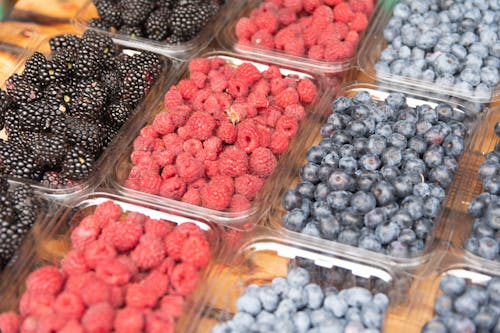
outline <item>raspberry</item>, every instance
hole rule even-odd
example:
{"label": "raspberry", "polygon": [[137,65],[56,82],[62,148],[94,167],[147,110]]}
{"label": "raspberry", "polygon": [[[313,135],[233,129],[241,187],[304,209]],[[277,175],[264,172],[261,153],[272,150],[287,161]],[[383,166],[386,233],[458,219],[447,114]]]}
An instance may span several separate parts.
{"label": "raspberry", "polygon": [[262,74],[263,78],[268,79],[268,80],[282,76],[279,68],[275,65],[270,65]]}
{"label": "raspberry", "polygon": [[148,274],[142,281],[145,287],[153,291],[159,299],[161,297],[167,292],[169,284],[169,279],[168,275],[164,274],[156,269]]}
{"label": "raspberry", "polygon": [[278,155],[283,154],[286,150],[288,146],[289,142],[289,138],[288,137],[285,133],[281,132],[276,132],[272,134],[271,142],[269,148],[273,153]]}
{"label": "raspberry", "polygon": [[32,272],[28,277],[26,281],[27,290],[31,292],[38,293],[44,293],[54,295],[58,293],[62,289],[65,279],[62,273],[56,267],[52,266],[44,266]]}
{"label": "raspberry", "polygon": [[110,287],[98,279],[94,277],[92,278],[83,285],[81,290],[71,290],[74,292],[80,294],[81,298],[86,305],[90,306],[104,302],[109,302],[111,298],[111,291]]}
{"label": "raspberry", "polygon": [[114,320],[114,325],[113,325],[115,333],[141,333],[144,326],[144,314],[136,309],[129,307],[121,309],[116,312],[116,316]]}
{"label": "raspberry", "polygon": [[318,0],[303,0],[303,6],[305,11],[309,13],[313,13],[322,3],[322,1]]}
{"label": "raspberry", "polygon": [[127,269],[132,277],[138,274],[138,268],[135,262],[131,259],[129,255],[128,254],[126,255],[121,255],[117,257],[117,261],[124,265]]}
{"label": "raspberry", "polygon": [[163,238],[164,237],[171,232],[174,228],[174,224],[172,223],[161,220],[153,219],[148,218],[144,223],[144,233],[147,234],[151,234],[157,237]]}
{"label": "raspberry", "polygon": [[175,130],[176,126],[173,120],[172,121],[172,116],[171,112],[159,112],[161,113],[157,114],[153,122],[153,127],[158,133],[163,135],[171,133]]}
{"label": "raspberry", "polygon": [[367,16],[370,16],[373,11],[374,7],[374,0],[359,0],[363,2],[365,9],[364,11]]}
{"label": "raspberry", "polygon": [[204,88],[206,83],[207,75],[201,72],[193,72],[190,74],[190,78],[195,85],[198,89],[202,89]]}
{"label": "raspberry", "polygon": [[151,158],[161,167],[171,164],[174,162],[175,156],[174,152],[171,149],[167,148],[163,148],[161,149],[156,150],[151,154]]}
{"label": "raspberry", "polygon": [[224,58],[215,57],[215,58],[210,59],[210,63],[211,69],[217,69],[227,64],[226,60],[222,59]]}
{"label": "raspberry", "polygon": [[148,151],[133,151],[130,157],[131,162],[135,165],[139,164],[143,160],[150,158],[151,158],[152,153]]}
{"label": "raspberry", "polygon": [[256,25],[258,30],[264,30],[271,34],[273,34],[277,29],[279,25],[279,23],[278,19],[275,14],[268,12],[262,12],[255,18],[254,22]]}
{"label": "raspberry", "polygon": [[110,223],[117,221],[119,219],[123,212],[122,208],[114,202],[109,200],[102,203],[97,206],[94,212],[94,217],[96,218],[97,222],[100,227],[104,227]]}
{"label": "raspberry", "polygon": [[259,137],[258,132],[255,125],[254,125],[253,121],[245,121],[238,124],[237,127],[238,132],[237,137],[237,146],[241,149],[248,154],[255,150],[256,148],[260,146]]}
{"label": "raspberry", "polygon": [[186,263],[190,264],[195,267],[200,268],[206,266],[209,260],[210,256],[210,248],[208,243],[204,237],[196,235],[193,235],[187,239],[184,243],[182,247],[181,254],[181,260]]}
{"label": "raspberry", "polygon": [[105,333],[112,330],[114,319],[114,312],[112,306],[108,303],[100,303],[91,306],[87,310],[83,316],[81,322],[83,327],[87,333]]}
{"label": "raspberry", "polygon": [[249,164],[251,172],[256,175],[263,177],[269,176],[274,170],[277,164],[276,158],[271,150],[267,148],[259,147],[251,154]]}
{"label": "raspberry", "polygon": [[352,30],[360,32],[366,29],[366,28],[368,24],[368,20],[365,13],[358,12],[354,14],[354,18],[352,20],[349,25]]}
{"label": "raspberry", "polygon": [[164,97],[164,105],[167,110],[171,110],[175,107],[183,104],[183,100],[182,96],[178,90],[176,86],[172,86],[167,92]]}
{"label": "raspberry", "polygon": [[302,56],[305,52],[305,47],[303,38],[301,36],[292,39],[287,42],[284,46],[284,51],[289,54],[297,56]]}
{"label": "raspberry", "polygon": [[64,325],[58,333],[85,333],[84,329],[83,328],[80,323],[76,320],[70,320]]}
{"label": "raspberry", "polygon": [[[174,165],[166,165],[163,169],[161,173],[161,176],[163,180],[166,180],[173,177],[177,175],[177,173],[176,169]],[[160,188],[160,195],[161,193],[161,186]]]}
{"label": "raspberry", "polygon": [[271,94],[275,96],[279,94],[281,92],[286,89],[286,82],[280,77],[275,78],[271,79],[270,84]]}
{"label": "raspberry", "polygon": [[274,42],[277,49],[280,50],[284,49],[285,45],[297,37],[297,32],[289,26],[288,27],[281,29],[275,36]]}
{"label": "raspberry", "polygon": [[317,22],[321,22],[320,24],[328,23],[333,22],[333,13],[332,8],[326,5],[321,5],[315,9],[312,16],[313,24]]}
{"label": "raspberry", "polygon": [[171,277],[171,283],[177,295],[185,295],[189,293],[195,289],[198,281],[199,276],[197,269],[191,265],[186,263],[180,263],[174,267]]}
{"label": "raspberry", "polygon": [[192,111],[190,107],[186,105],[175,106],[170,112],[171,116],[171,118],[175,126],[176,127],[180,127],[185,125]]}
{"label": "raspberry", "polygon": [[37,332],[59,332],[59,331],[65,324],[65,320],[62,318],[53,313],[49,314],[47,314],[43,316],[40,316],[36,319],[38,319],[37,328]]}
{"label": "raspberry", "polygon": [[112,224],[107,227],[103,230],[103,234],[106,242],[108,242],[114,246],[118,251],[127,251],[133,248],[138,244],[139,240],[142,235],[142,226],[140,222],[127,218]]}
{"label": "raspberry", "polygon": [[209,60],[205,58],[193,58],[189,63],[189,69],[190,73],[197,72],[201,72],[207,75],[210,69],[210,60]]}
{"label": "raspberry", "polygon": [[299,97],[300,101],[304,102],[305,103],[310,103],[315,100],[317,93],[316,86],[313,82],[308,79],[301,79],[298,83],[297,90]]}
{"label": "raspberry", "polygon": [[201,112],[194,112],[189,119],[186,124],[186,126],[190,132],[190,136],[195,139],[204,140],[210,137],[216,125],[215,120],[209,115],[205,113]]}
{"label": "raspberry", "polygon": [[231,96],[228,93],[224,92],[220,92],[222,93],[217,93],[215,94],[221,110],[224,110],[228,108],[232,104],[233,100]]}
{"label": "raspberry", "polygon": [[20,303],[20,311],[23,316],[28,315],[39,317],[49,315],[54,313],[53,305],[55,301],[55,297],[54,295],[41,292],[32,292],[26,291]]}
{"label": "raspberry", "polygon": [[86,262],[88,267],[92,268],[96,268],[99,263],[111,259],[115,258],[117,254],[115,248],[110,244],[101,240],[96,241],[91,243],[85,248],[84,255]]}
{"label": "raspberry", "polygon": [[174,324],[171,318],[162,318],[159,314],[153,313],[148,313],[146,316],[146,328],[145,333],[174,333]]}
{"label": "raspberry", "polygon": [[325,60],[332,61],[344,60],[352,56],[354,50],[352,44],[348,42],[337,42],[329,45],[325,48]]}
{"label": "raspberry", "polygon": [[177,87],[179,92],[184,99],[191,99],[196,91],[198,90],[195,84],[189,79],[183,79],[178,82]]}
{"label": "raspberry", "polygon": [[134,139],[133,146],[134,150],[137,151],[152,151],[154,148],[154,138],[150,137],[148,137],[138,136],[138,137]]}
{"label": "raspberry", "polygon": [[254,22],[250,19],[246,17],[242,17],[244,18],[239,19],[237,23],[235,28],[236,34],[239,39],[243,38],[244,39],[250,39],[253,34],[257,31],[257,27]]}
{"label": "raspberry", "polygon": [[110,290],[110,298],[109,302],[114,308],[118,308],[123,306],[125,303],[125,286],[112,286]]}
{"label": "raspberry", "polygon": [[79,295],[72,292],[66,291],[58,295],[54,303],[54,309],[57,315],[67,320],[76,319],[76,320],[80,319],[83,314],[85,309],[85,305]]}
{"label": "raspberry", "polygon": [[174,133],[170,133],[162,137],[162,139],[168,149],[172,150],[172,152],[176,155],[182,152],[183,150],[183,141],[178,134]]}
{"label": "raspberry", "polygon": [[188,236],[185,234],[174,230],[174,231],[166,236],[164,240],[164,245],[166,252],[170,258],[174,259],[175,260],[180,260],[182,256],[182,248],[183,244],[187,238]]}
{"label": "raspberry", "polygon": [[146,234],[141,237],[139,244],[131,253],[131,257],[139,268],[145,269],[149,269],[158,266],[163,260],[165,256],[165,250],[161,238],[155,236],[150,234]]}
{"label": "raspberry", "polygon": [[139,190],[146,193],[153,194],[158,194],[162,183],[162,179],[160,175],[154,172],[149,172],[145,174],[140,178],[139,186],[140,186]]}
{"label": "raspberry", "polygon": [[359,34],[355,31],[349,31],[345,38],[345,41],[355,45],[359,42]]}
{"label": "raspberry", "polygon": [[259,140],[261,148],[262,147],[266,147],[270,144],[271,138],[271,129],[269,128],[265,125],[257,124],[256,127],[257,131],[259,135]]}
{"label": "raspberry", "polygon": [[219,170],[220,174],[229,176],[236,177],[243,174],[247,172],[248,166],[248,161],[247,154],[243,151],[233,146],[229,146],[220,154],[219,165]]}
{"label": "raspberry", "polygon": [[237,134],[237,130],[236,126],[229,122],[222,122],[220,126],[218,127],[217,132],[217,137],[218,137],[227,144],[233,144],[236,140]]}
{"label": "raspberry", "polygon": [[306,28],[303,33],[302,36],[304,43],[305,48],[309,48],[317,43],[318,38],[322,29],[320,30],[316,27],[315,26],[311,26],[311,27]]}
{"label": "raspberry", "polygon": [[177,173],[181,178],[184,182],[189,183],[195,181],[200,178],[204,176],[204,166],[202,162],[195,158],[189,153],[182,153],[177,156],[175,165],[176,167]]}
{"label": "raspberry", "polygon": [[70,275],[84,273],[89,269],[86,263],[84,256],[83,251],[79,250],[71,250],[61,262],[61,267],[63,271],[67,274],[72,274]]}
{"label": "raspberry", "polygon": [[141,176],[143,176],[152,172],[156,173],[158,172],[160,168],[158,164],[150,157],[152,156],[144,156],[140,161],[139,159],[137,166],[141,167],[142,171]]}
{"label": "raspberry", "polygon": [[99,264],[96,268],[96,276],[104,282],[111,286],[118,286],[123,285],[127,283],[131,277],[130,273],[127,266],[115,259],[111,259],[113,260],[104,261]]}
{"label": "raspberry", "polygon": [[289,8],[280,8],[278,13],[278,17],[279,21],[282,25],[286,26],[296,21],[297,17],[296,13],[291,9]]}
{"label": "raspberry", "polygon": [[276,131],[284,133],[290,139],[294,137],[298,128],[298,124],[296,119],[292,117],[288,116],[282,116],[277,122],[276,127]]}
{"label": "raspberry", "polygon": [[171,199],[180,200],[185,192],[186,190],[186,184],[179,176],[175,176],[164,180],[161,186],[160,191],[160,196]]}
{"label": "raspberry", "polygon": [[[186,222],[177,226],[175,229],[176,232],[181,233],[189,237],[195,235],[200,236],[204,236],[204,232],[199,226],[194,223],[190,222]],[[228,186],[226,187],[232,188],[233,184],[232,183],[232,179],[229,177],[226,177],[220,176],[216,178],[223,186]]]}
{"label": "raspberry", "polygon": [[261,79],[254,83],[254,84],[251,89],[252,94],[253,93],[266,95],[269,94],[270,90],[270,84],[268,80],[264,78],[261,78]]}
{"label": "raspberry", "polygon": [[239,194],[236,194],[232,197],[231,202],[229,207],[229,211],[236,212],[240,212],[248,209],[252,206],[251,205],[250,201],[244,196]]}
{"label": "raspberry", "polygon": [[260,190],[264,184],[264,180],[257,176],[248,174],[244,174],[244,175],[237,177],[234,182],[235,192],[242,195],[246,196],[250,200],[252,200]]}
{"label": "raspberry", "polygon": [[252,36],[251,40],[251,44],[256,47],[264,49],[268,49],[272,50],[274,47],[274,39],[271,33],[270,33],[266,30],[259,30]]}
{"label": "raspberry", "polygon": [[140,283],[132,283],[127,286],[126,297],[126,304],[131,307],[138,308],[142,308],[153,307],[156,303],[158,298],[154,290],[148,288],[144,285]]}
{"label": "raspberry", "polygon": [[287,88],[281,92],[276,96],[276,100],[275,101],[278,106],[285,108],[290,105],[297,104],[299,100],[299,96],[296,90],[292,88]]}
{"label": "raspberry", "polygon": [[19,331],[21,322],[19,315],[12,311],[8,311],[10,312],[5,312],[1,314],[0,315],[0,330],[4,333],[16,333]]}
{"label": "raspberry", "polygon": [[140,131],[140,136],[146,137],[157,138],[159,135],[153,127],[152,125],[145,125]]}
{"label": "raspberry", "polygon": [[367,8],[365,4],[362,0],[350,0],[348,1],[351,8],[354,12],[364,12],[368,9]]}
{"label": "raspberry", "polygon": [[81,293],[81,292],[85,286],[89,284],[96,279],[95,274],[95,272],[91,271],[81,274],[79,274],[69,275],[65,285],[65,290],[67,291],[71,291],[77,293]]}
{"label": "raspberry", "polygon": [[302,120],[305,116],[305,110],[303,106],[299,104],[294,104],[286,107],[284,113],[282,113],[286,116],[289,116],[294,118],[298,121]]}
{"label": "raspberry", "polygon": [[334,6],[333,13],[335,21],[337,21],[345,23],[350,22],[354,17],[354,13],[351,8],[349,4],[345,2],[342,2]]}
{"label": "raspberry", "polygon": [[163,315],[169,316],[174,318],[178,318],[179,317],[183,314],[184,298],[183,296],[173,295],[166,295],[161,299],[160,304],[160,310]]}
{"label": "raspberry", "polygon": [[24,319],[21,325],[21,332],[24,333],[36,333],[39,325],[38,324],[38,319],[32,316],[31,316]]}
{"label": "raspberry", "polygon": [[283,0],[283,5],[285,8],[289,8],[295,12],[295,13],[299,13],[302,9],[303,7],[302,0]]}
{"label": "raspberry", "polygon": [[233,77],[233,78],[229,79],[227,85],[227,92],[233,97],[247,96],[249,88],[247,84],[242,79]]}
{"label": "raspberry", "polygon": [[261,108],[266,107],[268,106],[269,102],[267,98],[267,94],[262,92],[253,92],[249,94],[248,98],[248,102],[257,108]]}
{"label": "raspberry", "polygon": [[200,190],[200,193],[203,206],[211,209],[222,210],[229,206],[233,190],[232,188],[221,182],[219,178],[214,177],[205,187]]}
{"label": "raspberry", "polygon": [[205,158],[204,163],[206,176],[210,178],[215,176],[218,175],[219,171],[219,167],[218,160],[213,161]]}
{"label": "raspberry", "polygon": [[184,195],[182,196],[181,201],[189,204],[196,205],[201,205],[201,200],[200,191],[197,189],[192,188],[188,188]]}

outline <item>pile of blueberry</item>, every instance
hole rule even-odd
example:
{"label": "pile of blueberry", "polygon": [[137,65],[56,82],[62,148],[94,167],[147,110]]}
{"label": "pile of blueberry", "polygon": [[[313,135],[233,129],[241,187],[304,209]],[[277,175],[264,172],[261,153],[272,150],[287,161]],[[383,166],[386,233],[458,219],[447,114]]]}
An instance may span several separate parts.
{"label": "pile of blueberry", "polygon": [[310,283],[309,271],[301,267],[290,270],[286,278],[278,277],[274,278],[271,284],[262,286],[250,285],[238,299],[236,305],[239,312],[235,314],[232,320],[218,324],[212,329],[212,333],[247,332],[295,332],[299,333],[312,332],[324,332],[335,333],[350,332],[373,333],[380,332],[389,302],[387,295],[383,293],[372,294],[368,289],[361,287],[356,287],[340,290],[332,288],[323,290],[318,284]]}
{"label": "pile of blueberry", "polygon": [[461,90],[470,97],[471,93],[479,97],[489,97],[499,81],[500,55],[500,31],[498,21],[500,13],[500,5],[499,1],[451,0],[421,0],[417,1],[403,0],[394,7],[393,15],[384,29],[383,34],[388,45],[381,53],[375,68],[377,72],[408,77],[435,83],[440,86],[452,87]]}
{"label": "pile of blueberry", "polygon": [[444,103],[433,108],[425,104],[412,108],[407,105],[405,94],[391,92],[384,101],[377,101],[366,91],[360,91],[352,98],[340,97],[332,105],[332,113],[321,129],[322,140],[307,151],[307,163],[300,169],[300,181],[295,188],[286,192],[282,199],[283,207],[289,211],[282,219],[282,224],[288,229],[312,236],[328,239],[401,258],[412,257],[421,253],[432,233],[434,223],[445,195],[445,189],[451,184],[458,165],[457,160],[464,150],[464,138],[467,134],[466,114]]}
{"label": "pile of blueberry", "polygon": [[434,309],[436,316],[431,320],[425,324],[421,331],[423,333],[468,332],[500,332],[500,278],[493,278],[488,282],[487,286],[483,286],[474,284],[467,284],[465,279],[447,274],[440,282],[440,288],[443,294],[436,299]]}
{"label": "pile of blueberry", "polygon": [[[474,254],[490,260],[500,261],[500,164],[500,143],[498,143],[493,151],[486,156],[486,159],[479,169],[478,174],[483,186],[484,192],[471,201],[468,211],[475,218],[471,230],[470,238],[465,243],[465,248]],[[497,136],[500,137],[500,122],[497,122],[494,129]]]}

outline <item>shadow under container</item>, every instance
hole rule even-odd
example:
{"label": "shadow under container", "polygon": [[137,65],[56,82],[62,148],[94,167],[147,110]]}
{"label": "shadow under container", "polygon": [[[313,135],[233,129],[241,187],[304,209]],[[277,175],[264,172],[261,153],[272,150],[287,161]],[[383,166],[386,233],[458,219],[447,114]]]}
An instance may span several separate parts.
{"label": "shadow under container", "polygon": [[[0,280],[0,311],[16,311],[19,307],[19,301],[26,288],[26,280],[30,273],[41,267],[49,265],[60,267],[60,262],[71,249],[71,233],[84,218],[93,214],[97,206],[105,202],[110,201],[120,206],[123,211],[123,217],[130,213],[144,215],[149,218],[167,221],[179,225],[186,223],[194,223],[201,229],[209,245],[210,253],[209,265],[213,264],[218,258],[222,245],[220,241],[220,229],[211,223],[173,214],[166,209],[140,199],[121,196],[109,190],[99,189],[99,191],[85,195],[75,202],[73,208],[64,207],[59,209],[52,215],[47,217],[43,223],[48,227],[42,231],[34,228],[27,237],[20,252],[18,260],[9,268],[8,279]],[[194,290],[185,296],[184,311],[194,306],[193,302],[197,297],[206,275],[208,266],[200,269],[198,284]]]}
{"label": "shadow under container", "polygon": [[[464,124],[467,130],[467,134],[464,140],[465,149],[458,161],[459,166],[452,183],[446,190],[446,195],[441,203],[438,215],[434,220],[432,231],[427,237],[423,250],[416,256],[408,258],[400,258],[341,243],[336,241],[305,235],[313,244],[320,244],[354,257],[368,257],[377,262],[384,263],[390,263],[401,268],[414,268],[429,260],[435,250],[441,247],[447,247],[456,223],[449,216],[451,211],[455,210],[454,200],[468,185],[470,173],[463,174],[461,170],[468,161],[464,157],[472,150],[477,138],[482,135],[475,129],[480,120],[480,115],[469,110],[461,104],[454,104],[449,101],[417,95],[410,95],[405,93],[407,105],[412,108],[422,105],[428,105],[434,108],[440,103],[448,103],[453,107],[454,111],[464,116]],[[338,90],[337,97],[344,96],[351,98],[361,91],[365,91],[369,93],[374,101],[384,101],[390,93],[404,93],[404,92],[380,85],[378,86],[366,83],[358,83],[351,85],[347,85]],[[268,219],[265,223],[274,229],[285,230],[281,219],[288,212],[284,209],[280,198],[272,203],[272,210],[268,215]],[[286,190],[292,189],[301,181],[299,175],[300,168],[308,161],[304,154],[289,166],[292,170],[291,175],[285,182],[288,186]],[[310,135],[308,142],[304,143],[309,148],[323,140],[319,130]]]}
{"label": "shadow under container", "polygon": [[212,266],[205,284],[206,298],[197,305],[180,323],[180,327],[186,332],[210,332],[215,325],[228,321],[237,313],[236,301],[250,285],[270,285],[273,279],[277,277],[286,278],[289,270],[298,267],[307,269],[311,277],[310,282],[318,284],[323,290],[335,289],[340,290],[357,286],[367,288],[373,293],[384,293],[390,300],[386,313],[384,324],[382,331],[390,332],[390,317],[404,315],[409,295],[409,289],[413,281],[411,275],[395,270],[390,267],[371,263],[366,260],[352,260],[342,253],[333,251],[323,246],[312,246],[306,238],[296,236],[288,232],[280,232],[257,226],[254,230],[240,239],[236,250],[225,253],[225,265]]}
{"label": "shadow under container", "polygon": [[220,5],[219,11],[212,17],[195,37],[189,41],[178,44],[169,44],[163,41],[157,41],[141,37],[134,38],[122,34],[118,32],[112,32],[100,29],[94,28],[88,26],[89,21],[94,18],[100,18],[92,0],[88,0],[80,9],[72,21],[73,24],[78,31],[83,31],[87,29],[94,30],[107,35],[112,38],[118,44],[129,47],[146,50],[164,55],[179,60],[187,60],[199,54],[203,49],[209,45],[212,40],[226,24],[239,10],[243,1],[239,0],[223,0],[217,1]]}
{"label": "shadow under container", "polygon": [[[311,72],[279,67],[283,76],[294,76],[298,78],[308,78],[317,85],[317,98],[305,108],[306,116],[299,123],[299,127],[294,137],[289,143],[287,150],[280,157],[276,168],[272,174],[268,177],[263,186],[252,202],[249,209],[236,212],[220,211],[175,200],[127,188],[125,184],[128,176],[133,166],[130,157],[134,149],[131,141],[126,145],[125,150],[121,152],[110,179],[110,184],[125,195],[131,194],[144,197],[181,214],[197,217],[239,229],[248,229],[255,225],[266,213],[270,207],[270,203],[280,196],[283,186],[283,180],[288,176],[290,169],[289,167],[297,157],[303,155],[307,146],[303,144],[318,125],[323,122],[323,103],[330,98],[331,90],[326,85],[323,77]],[[236,67],[244,63],[251,63],[261,72],[269,68],[270,64],[246,58],[243,56],[225,52],[211,52],[201,56],[208,59],[219,58]],[[158,101],[154,107],[148,119],[140,123],[140,127],[151,125],[157,114],[166,111],[162,101]],[[187,77],[189,72],[186,64],[180,71],[180,76],[176,82]],[[138,135],[138,131],[129,132],[132,140]]]}

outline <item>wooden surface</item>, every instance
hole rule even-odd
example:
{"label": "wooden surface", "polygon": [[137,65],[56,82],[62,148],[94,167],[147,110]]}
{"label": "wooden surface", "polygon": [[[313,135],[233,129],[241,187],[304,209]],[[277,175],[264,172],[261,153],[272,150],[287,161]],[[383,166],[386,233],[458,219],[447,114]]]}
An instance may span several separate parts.
{"label": "wooden surface", "polygon": [[[0,71],[2,83],[15,67],[18,62],[26,55],[25,50],[35,48],[38,43],[52,36],[64,33],[76,33],[71,21],[77,11],[86,1],[82,0],[21,0],[16,5],[9,17],[4,21],[0,23]],[[399,332],[412,333],[420,332],[421,325],[432,317],[433,299],[436,293],[436,280],[441,272],[438,261],[437,266],[421,266],[412,273],[416,276],[407,293],[411,296],[404,303],[392,308],[386,319],[384,332],[399,333]],[[486,127],[482,128],[481,135],[475,143],[475,153],[462,159],[461,164],[466,171],[459,176],[468,179],[474,175],[486,152],[491,150],[495,138],[491,129],[494,120],[500,120],[500,108],[496,115],[490,118]],[[452,231],[452,240],[451,249],[455,251],[459,250],[470,225],[470,220],[462,223],[455,222],[458,227]],[[463,191],[457,195],[455,201],[450,205],[455,205],[463,211],[474,194],[480,192],[480,184],[473,183],[467,191]],[[276,274],[283,275],[286,270],[286,263],[274,256],[266,256],[255,261],[275,270]],[[229,285],[236,285],[240,274],[239,268],[228,269],[224,272],[228,277]],[[358,73],[353,76],[360,81],[370,81]],[[207,331],[207,321],[199,327],[199,331]],[[236,293],[232,297],[233,301],[237,297]],[[442,233],[450,231],[443,228]],[[495,107],[499,107],[500,103],[496,103]],[[457,218],[463,216],[458,213]],[[427,277],[421,277],[426,273]],[[433,260],[439,259],[434,256]]]}

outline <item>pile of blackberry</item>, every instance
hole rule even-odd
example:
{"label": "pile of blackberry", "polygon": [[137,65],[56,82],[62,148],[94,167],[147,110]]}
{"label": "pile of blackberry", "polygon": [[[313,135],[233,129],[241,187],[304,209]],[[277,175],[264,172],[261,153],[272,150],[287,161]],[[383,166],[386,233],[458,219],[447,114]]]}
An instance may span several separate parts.
{"label": "pile of blackberry", "polygon": [[60,188],[88,178],[92,171],[93,165],[143,97],[147,94],[162,67],[160,56],[146,52],[128,55],[117,48],[110,38],[90,30],[85,32],[81,38],[73,35],[62,35],[50,39],[51,54],[47,59],[43,54],[35,52],[26,62],[23,74],[13,74],[6,82],[6,91],[0,91],[0,128],[4,134],[0,140],[0,174],[37,181],[48,187]]}
{"label": "pile of blackberry", "polygon": [[207,23],[219,10],[219,2],[212,0],[92,0],[100,17],[89,20],[89,27],[105,30],[116,31],[131,38],[142,37],[159,41],[164,41],[170,44],[177,44],[188,41],[195,37]]}
{"label": "pile of blackberry", "polygon": [[10,186],[5,177],[0,176],[0,271],[5,267],[14,255],[24,236],[34,223],[39,209],[39,203],[33,197],[34,193],[31,187],[27,185]]}

